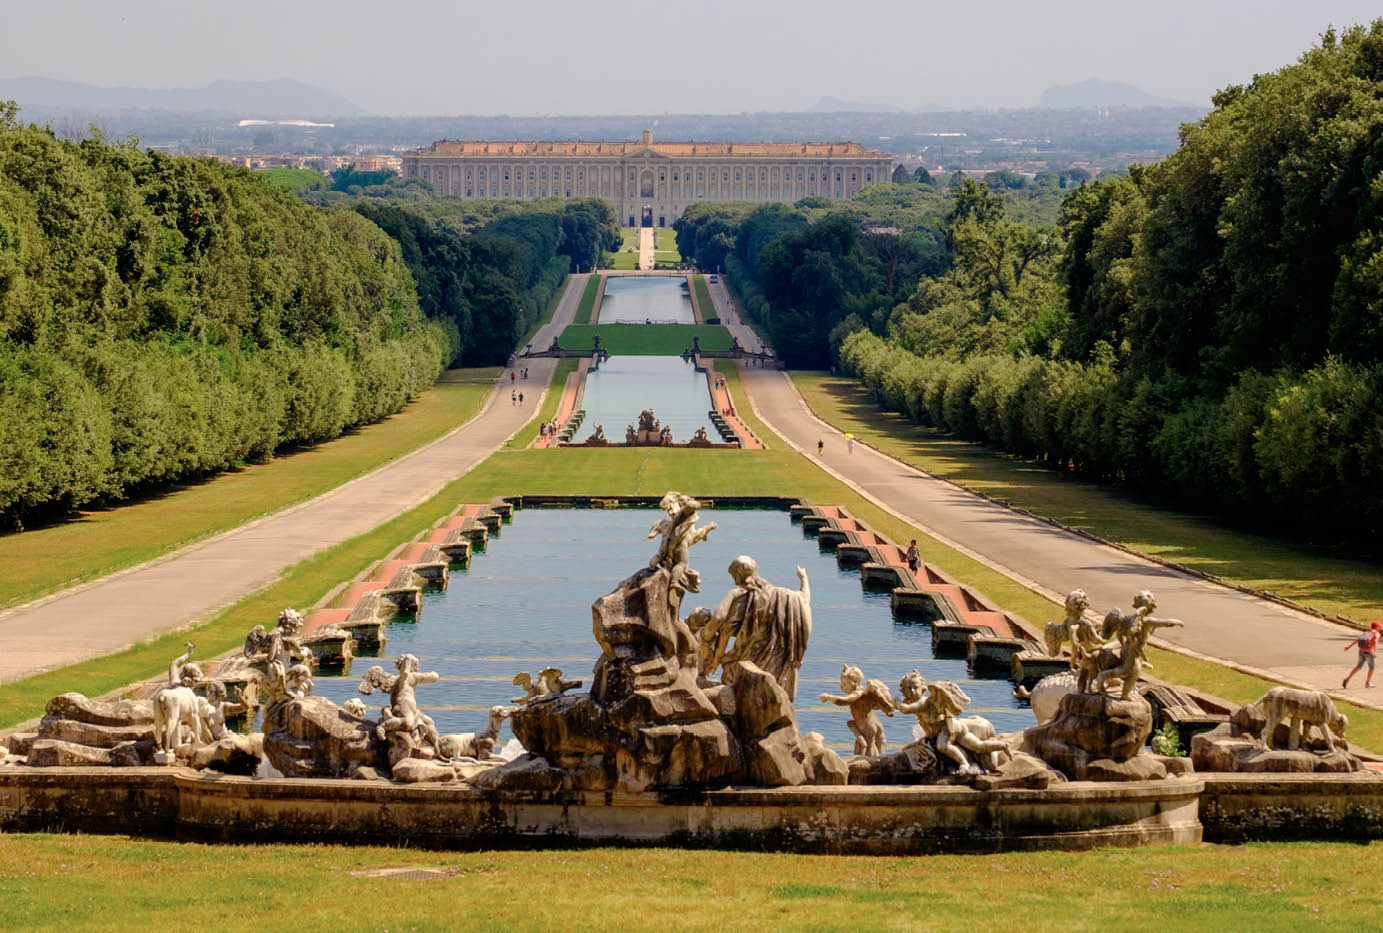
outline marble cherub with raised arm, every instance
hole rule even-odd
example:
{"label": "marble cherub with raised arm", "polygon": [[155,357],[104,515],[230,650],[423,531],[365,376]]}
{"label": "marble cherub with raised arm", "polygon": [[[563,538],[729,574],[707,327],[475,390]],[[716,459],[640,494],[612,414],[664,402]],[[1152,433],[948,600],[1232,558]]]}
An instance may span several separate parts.
{"label": "marble cherub with raised arm", "polygon": [[848,707],[852,716],[848,726],[855,738],[854,754],[868,756],[883,755],[886,745],[883,723],[876,712],[882,712],[891,717],[895,709],[891,694],[885,684],[878,680],[866,680],[861,669],[844,663],[839,681],[844,695],[820,694],[820,701]]}
{"label": "marble cherub with raised arm", "polygon": [[1133,599],[1133,613],[1121,616],[1116,609],[1107,614],[1102,633],[1107,637],[1113,635],[1119,641],[1120,649],[1117,657],[1106,651],[1100,651],[1091,656],[1101,663],[1100,668],[1091,678],[1093,664],[1087,664],[1082,673],[1089,678],[1090,690],[1096,693],[1102,692],[1110,680],[1121,680],[1121,698],[1131,698],[1143,669],[1153,667],[1146,657],[1147,642],[1154,631],[1160,628],[1181,627],[1185,623],[1175,619],[1160,619],[1150,615],[1157,605],[1152,591],[1142,590]]}
{"label": "marble cherub with raised arm", "polygon": [[677,592],[679,606],[681,592],[688,591],[694,593],[700,592],[700,578],[698,572],[689,568],[690,548],[695,544],[704,541],[717,526],[713,521],[699,528],[695,524],[700,504],[695,498],[670,490],[660,501],[660,506],[670,517],[654,522],[647,537],[651,539],[661,534],[662,538],[658,551],[648,564],[650,568],[664,567],[670,572],[669,596]]}

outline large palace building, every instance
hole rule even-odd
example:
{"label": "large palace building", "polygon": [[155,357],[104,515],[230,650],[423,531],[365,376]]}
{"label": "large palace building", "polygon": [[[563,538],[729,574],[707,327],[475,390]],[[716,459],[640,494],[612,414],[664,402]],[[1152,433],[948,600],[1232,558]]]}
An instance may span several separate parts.
{"label": "large palace building", "polygon": [[521,142],[443,141],[402,154],[404,177],[426,179],[443,195],[465,199],[599,197],[612,201],[622,224],[665,227],[677,219],[688,205],[702,201],[794,202],[804,197],[849,198],[866,186],[891,180],[892,156],[851,142],[817,143],[699,143],[689,142],[655,143],[646,129],[640,142]]}

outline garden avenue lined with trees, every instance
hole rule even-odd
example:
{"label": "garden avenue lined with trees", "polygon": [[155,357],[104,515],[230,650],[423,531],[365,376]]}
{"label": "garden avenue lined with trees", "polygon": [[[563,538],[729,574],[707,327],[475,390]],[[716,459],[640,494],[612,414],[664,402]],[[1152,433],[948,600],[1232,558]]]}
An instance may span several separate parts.
{"label": "garden avenue lined with trees", "polygon": [[1312,539],[1376,540],[1383,510],[1383,312],[1380,308],[1380,136],[1383,132],[1383,23],[1329,33],[1299,63],[1216,94],[1214,112],[1183,130],[1181,148],[1167,160],[1071,189],[1054,230],[1010,219],[1011,194],[1002,185],[960,181],[944,218],[884,237],[838,213],[810,217],[808,207],[690,211],[678,227],[682,254],[727,267],[744,310],[766,330],[790,365],[823,367],[832,358],[861,379],[879,402],[920,422],[1100,480],[1110,480],[1258,522],[1309,528]]}
{"label": "garden avenue lined with trees", "polygon": [[573,262],[589,266],[617,234],[612,211],[600,201],[539,205],[495,219],[471,235],[456,233],[413,213],[364,201],[357,210],[321,210],[248,171],[208,160],[174,159],[127,142],[110,145],[98,136],[77,143],[61,141],[48,129],[21,126],[15,104],[0,112],[0,403],[8,415],[0,424],[0,520],[13,527],[271,456],[278,450],[323,441],[397,411],[431,384],[445,365],[501,364],[551,306]]}

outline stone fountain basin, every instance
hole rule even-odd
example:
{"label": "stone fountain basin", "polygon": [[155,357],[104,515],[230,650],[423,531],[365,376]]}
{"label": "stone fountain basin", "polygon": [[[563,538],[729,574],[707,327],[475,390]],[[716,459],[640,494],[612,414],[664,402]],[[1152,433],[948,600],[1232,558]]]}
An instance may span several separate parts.
{"label": "stone fountain basin", "polygon": [[1201,842],[1199,801],[1206,784],[1198,777],[1121,784],[1073,782],[1042,790],[1016,789],[981,791],[959,786],[854,786],[661,791],[637,794],[574,792],[496,792],[459,785],[400,785],[382,781],[241,778],[178,768],[56,768],[0,768],[0,829],[7,831],[73,831],[171,837],[209,841],[279,841],[406,845],[439,848],[539,847],[606,844],[707,846],[831,853],[889,854],[1085,848]]}

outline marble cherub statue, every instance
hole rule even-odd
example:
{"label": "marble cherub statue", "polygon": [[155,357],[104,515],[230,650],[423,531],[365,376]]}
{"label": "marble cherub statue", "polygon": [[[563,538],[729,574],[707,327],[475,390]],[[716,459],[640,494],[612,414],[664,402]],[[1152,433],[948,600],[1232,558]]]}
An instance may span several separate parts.
{"label": "marble cherub statue", "polygon": [[1048,657],[1058,657],[1062,647],[1067,642],[1071,643],[1070,666],[1073,671],[1079,669],[1085,654],[1099,649],[1103,642],[1098,628],[1083,615],[1089,607],[1089,598],[1082,589],[1074,589],[1066,596],[1064,607],[1066,613],[1062,622],[1049,624],[1045,627],[1044,638]]}
{"label": "marble cherub statue", "polygon": [[1120,680],[1122,700],[1132,697],[1142,670],[1153,667],[1146,657],[1147,641],[1154,631],[1160,628],[1179,627],[1185,625],[1181,620],[1155,618],[1151,614],[1157,605],[1152,591],[1142,590],[1133,599],[1133,612],[1126,615],[1114,610],[1106,615],[1101,634],[1107,639],[1112,637],[1118,641],[1118,651],[1113,651],[1109,647],[1087,654],[1080,672],[1080,681],[1092,692],[1101,693],[1111,680]]}
{"label": "marble cherub statue", "polygon": [[689,567],[690,547],[705,540],[717,526],[713,521],[701,527],[696,526],[700,504],[695,498],[670,490],[661,498],[660,506],[670,517],[654,523],[648,534],[649,539],[662,535],[658,551],[650,561],[649,568],[664,567],[670,572],[669,599],[676,595],[674,606],[680,605],[681,593],[689,591],[697,594],[700,590],[700,574]]}
{"label": "marble cherub statue", "polygon": [[204,690],[205,694],[200,703],[200,715],[207,728],[208,734],[211,740],[219,740],[227,734],[226,722],[229,717],[246,712],[251,705],[246,702],[242,689],[236,686],[234,700],[228,700],[226,686],[219,680],[213,679],[205,682]]}
{"label": "marble cherub statue", "polygon": [[569,680],[563,679],[561,669],[549,666],[540,671],[538,677],[547,695],[554,696],[559,696],[568,690],[582,687],[583,680]]}
{"label": "marble cherub statue", "polygon": [[540,678],[536,683],[529,672],[520,672],[514,676],[512,683],[525,691],[522,697],[511,698],[511,702],[518,705],[523,705],[546,696],[548,692],[546,686]]}
{"label": "marble cherub statue", "polygon": [[358,688],[360,693],[370,695],[377,689],[388,690],[390,703],[383,712],[377,732],[380,738],[389,741],[391,764],[397,759],[411,756],[414,751],[421,753],[416,757],[434,757],[439,755],[440,737],[432,719],[421,711],[416,702],[416,688],[420,685],[438,682],[440,675],[435,672],[420,672],[418,658],[410,653],[405,653],[396,660],[397,675],[388,675],[381,666],[370,667]]}
{"label": "marble cherub statue", "polygon": [[[923,734],[934,741],[938,752],[954,762],[959,773],[968,774],[998,770],[1002,757],[1012,757],[1008,746],[997,738],[993,725],[986,718],[978,716],[963,717],[959,716],[971,702],[968,696],[955,682],[941,681],[928,685],[917,670],[913,670],[899,682],[904,701],[897,706],[900,712],[916,716]],[[967,755],[968,751],[981,763],[977,766]]]}
{"label": "marble cherub statue", "polygon": [[703,673],[709,676],[719,665],[747,660],[775,678],[791,698],[795,699],[797,678],[812,627],[809,581],[805,569],[797,567],[799,590],[792,590],[771,584],[759,576],[757,563],[745,554],[732,560],[728,570],[735,585],[710,614],[700,607],[692,613],[701,647]]}
{"label": "marble cherub statue", "polygon": [[820,694],[820,701],[848,707],[852,716],[848,726],[855,738],[854,755],[877,756],[884,754],[886,745],[883,723],[876,712],[882,712],[891,717],[895,709],[891,694],[885,684],[878,680],[866,680],[860,668],[843,663],[840,679],[843,695]]}
{"label": "marble cherub statue", "polygon": [[244,658],[263,662],[267,665],[275,661],[279,662],[286,672],[296,663],[311,664],[312,652],[300,642],[299,635],[306,621],[301,613],[291,608],[287,608],[281,611],[274,629],[267,633],[262,625],[256,625],[247,636],[243,650]]}

